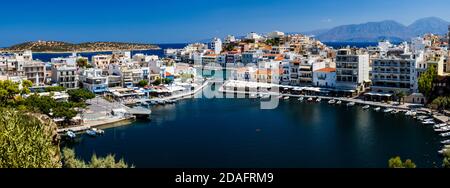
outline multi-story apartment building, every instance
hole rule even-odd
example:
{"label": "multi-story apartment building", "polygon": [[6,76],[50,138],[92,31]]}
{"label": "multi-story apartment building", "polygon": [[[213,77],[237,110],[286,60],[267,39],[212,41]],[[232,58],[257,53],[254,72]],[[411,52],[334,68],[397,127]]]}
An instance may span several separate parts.
{"label": "multi-story apartment building", "polygon": [[101,69],[107,69],[111,61],[112,57],[109,55],[94,55],[96,56],[92,56],[92,63],[94,67]]}
{"label": "multi-story apartment building", "polygon": [[220,54],[222,51],[222,43],[221,39],[217,38],[214,38],[211,43],[210,46],[211,44],[211,49],[213,50],[215,54]]}
{"label": "multi-story apartment building", "polygon": [[373,59],[371,75],[372,85],[371,87],[372,91],[377,92],[394,93],[403,92],[408,94],[411,93],[416,92],[417,88],[416,69],[416,59],[414,55],[410,54],[403,54],[405,55],[394,57],[381,57]]}
{"label": "multi-story apartment building", "polygon": [[46,80],[46,68],[44,63],[43,62],[35,61],[30,61],[32,62],[28,62],[23,65],[24,74],[27,78],[29,80],[36,86],[41,86],[45,84]]}
{"label": "multi-story apartment building", "polygon": [[341,49],[337,51],[336,58],[336,88],[345,91],[351,91],[351,93],[358,93],[365,90],[365,83],[370,82],[369,73],[369,54],[360,50],[352,49]]}
{"label": "multi-story apartment building", "polygon": [[79,87],[79,77],[76,66],[67,64],[54,64],[51,69],[52,73],[52,83],[55,83],[59,85],[68,89],[75,89]]}
{"label": "multi-story apartment building", "polygon": [[96,69],[92,68],[90,69],[86,69],[81,71],[80,76],[80,80],[83,85],[83,88],[87,89],[92,92],[95,93],[103,93],[107,91],[108,87],[108,77],[101,74],[104,72],[100,69]]}

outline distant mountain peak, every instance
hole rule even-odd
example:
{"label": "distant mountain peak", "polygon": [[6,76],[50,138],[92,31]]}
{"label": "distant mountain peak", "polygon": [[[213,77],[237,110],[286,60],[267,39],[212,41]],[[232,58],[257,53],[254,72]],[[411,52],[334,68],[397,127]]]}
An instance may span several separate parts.
{"label": "distant mountain peak", "polygon": [[426,33],[445,34],[448,30],[448,26],[450,23],[438,17],[427,17],[425,18],[419,19],[410,25],[406,26],[394,20],[385,20],[377,22],[369,22],[358,24],[341,25],[319,33],[309,32],[309,34],[314,35],[320,40],[327,42],[375,42],[381,39],[386,39],[396,41],[408,40],[413,37],[425,34]]}

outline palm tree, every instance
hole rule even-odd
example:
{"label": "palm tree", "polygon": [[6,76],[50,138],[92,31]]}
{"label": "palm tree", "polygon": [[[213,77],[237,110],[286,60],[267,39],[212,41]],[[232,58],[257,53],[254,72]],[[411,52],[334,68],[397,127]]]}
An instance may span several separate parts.
{"label": "palm tree", "polygon": [[404,99],[406,96],[405,92],[401,91],[399,92],[397,92],[396,95],[397,98],[399,103],[401,104],[404,103]]}

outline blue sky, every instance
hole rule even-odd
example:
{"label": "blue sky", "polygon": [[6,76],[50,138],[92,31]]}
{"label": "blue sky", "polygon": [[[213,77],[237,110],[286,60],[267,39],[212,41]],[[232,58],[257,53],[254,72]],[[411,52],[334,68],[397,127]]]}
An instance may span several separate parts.
{"label": "blue sky", "polygon": [[260,32],[266,32],[277,30],[288,32],[297,32],[328,28],[339,25],[346,24],[362,23],[370,21],[395,20],[407,25],[419,18],[434,16],[450,21],[450,2],[446,0],[315,0],[144,0],[43,0],[24,0],[20,1],[1,1],[0,46],[7,46],[22,42],[36,40],[55,40],[71,42],[100,41],[116,41],[162,43],[188,42],[205,39],[216,36],[222,37],[228,34],[241,35],[251,31]]}

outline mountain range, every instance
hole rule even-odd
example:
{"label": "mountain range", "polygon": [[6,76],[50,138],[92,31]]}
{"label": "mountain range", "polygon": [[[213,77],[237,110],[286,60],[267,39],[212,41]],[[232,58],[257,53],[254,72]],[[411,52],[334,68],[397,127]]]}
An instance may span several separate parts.
{"label": "mountain range", "polygon": [[392,20],[388,20],[377,22],[369,22],[361,24],[344,25],[335,27],[330,29],[325,29],[307,32],[302,32],[303,34],[314,35],[318,39],[325,42],[375,42],[381,40],[390,40],[395,42],[407,40],[411,39],[413,37],[420,36],[427,33],[439,34],[443,34],[447,33],[450,22],[444,20],[436,17],[429,17],[427,18],[422,18],[407,26]]}

